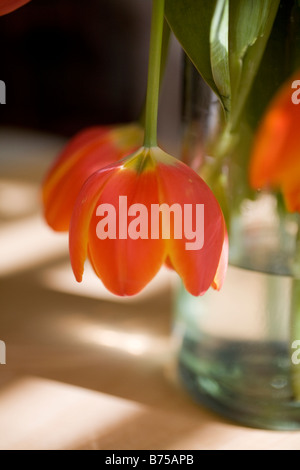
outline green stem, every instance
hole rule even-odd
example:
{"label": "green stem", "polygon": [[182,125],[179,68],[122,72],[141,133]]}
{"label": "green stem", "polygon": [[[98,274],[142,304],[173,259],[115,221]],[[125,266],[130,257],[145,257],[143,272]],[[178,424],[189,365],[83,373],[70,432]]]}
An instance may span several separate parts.
{"label": "green stem", "polygon": [[[163,30],[162,43],[161,59],[160,70],[160,78],[159,87],[161,87],[161,84],[163,79],[167,61],[169,49],[170,37],[171,30],[166,20],[164,20]],[[143,128],[145,127],[146,107],[146,96],[141,110],[141,111],[139,115],[138,121]]]}
{"label": "green stem", "polygon": [[151,28],[148,75],[146,105],[145,130],[144,146],[148,147],[157,146],[157,126],[158,106],[159,96],[160,74],[163,29],[164,19],[164,10],[165,0],[153,0]]}

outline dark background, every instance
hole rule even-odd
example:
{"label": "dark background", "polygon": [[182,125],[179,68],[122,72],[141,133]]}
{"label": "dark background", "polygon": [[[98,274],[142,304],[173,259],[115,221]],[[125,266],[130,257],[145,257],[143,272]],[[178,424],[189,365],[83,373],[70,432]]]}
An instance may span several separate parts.
{"label": "dark background", "polygon": [[125,122],[136,119],[142,106],[146,84],[151,6],[151,0],[32,0],[32,2],[15,12],[0,18],[0,34],[1,54],[0,79],[5,81],[7,89],[6,105],[0,108],[0,125],[18,126],[52,132],[68,136],[89,125]]}

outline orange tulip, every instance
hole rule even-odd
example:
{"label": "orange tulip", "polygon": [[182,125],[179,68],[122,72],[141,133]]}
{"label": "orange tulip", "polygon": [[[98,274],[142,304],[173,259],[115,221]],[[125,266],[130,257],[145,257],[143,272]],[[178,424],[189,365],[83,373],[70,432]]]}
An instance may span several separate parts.
{"label": "orange tulip", "polygon": [[268,187],[281,190],[284,196],[286,204],[288,210],[292,212],[296,211],[300,212],[300,103],[297,104],[300,93],[296,86],[296,80],[300,78],[300,70],[285,83],[276,95],[271,104],[259,128],[254,144],[250,165],[250,182],[253,188],[257,189]]}
{"label": "orange tulip", "polygon": [[76,198],[83,184],[91,174],[111,163],[115,162],[121,158],[131,153],[141,145],[143,137],[143,130],[138,124],[129,124],[120,126],[102,126],[90,128],[81,132],[77,135],[69,142],[48,174],[43,185],[43,199],[44,213],[46,220],[50,227],[57,231],[68,231],[71,217]]}
{"label": "orange tulip", "polygon": [[11,12],[28,3],[29,3],[30,0],[0,0],[0,16],[2,16]]}
{"label": "orange tulip", "polygon": [[134,295],[141,291],[156,274],[164,262],[173,268],[182,278],[187,290],[194,295],[202,295],[210,286],[219,290],[223,282],[227,266],[228,252],[227,235],[223,215],[214,195],[206,184],[193,170],[156,147],[147,148],[142,147],[136,153],[93,174],[86,182],[77,197],[70,225],[70,254],[73,271],[78,282],[82,280],[85,260],[88,256],[96,273],[110,291],[118,295]]}

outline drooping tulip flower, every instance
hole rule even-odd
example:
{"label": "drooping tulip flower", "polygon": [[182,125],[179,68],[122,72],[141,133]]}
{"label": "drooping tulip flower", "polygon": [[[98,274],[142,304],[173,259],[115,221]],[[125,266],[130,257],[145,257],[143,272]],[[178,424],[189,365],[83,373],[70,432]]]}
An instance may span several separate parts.
{"label": "drooping tulip flower", "polygon": [[276,95],[268,109],[256,136],[250,166],[250,183],[256,189],[268,187],[282,190],[287,208],[290,212],[300,211],[300,101],[298,97],[300,94],[299,88],[300,84],[300,69],[295,75],[286,82]]}
{"label": "drooping tulip flower", "polygon": [[28,3],[29,3],[30,0],[0,0],[0,16],[2,16],[11,12]]}
{"label": "drooping tulip flower", "polygon": [[101,126],[90,128],[81,132],[72,139],[67,145],[49,172],[45,179],[43,186],[43,202],[45,218],[50,227],[57,231],[68,231],[71,217],[76,198],[82,186],[88,177],[93,173],[111,163],[113,163],[136,150],[141,145],[143,138],[143,130],[137,123],[117,126]]}
{"label": "drooping tulip flower", "polygon": [[134,154],[95,173],[86,181],[77,198],[70,225],[70,254],[73,271],[78,282],[82,280],[85,260],[88,256],[96,273],[110,291],[120,296],[133,295],[141,291],[156,274],[164,262],[173,268],[182,278],[186,288],[192,295],[202,295],[210,286],[219,290],[222,285],[227,267],[228,247],[227,235],[223,216],[220,207],[213,194],[204,181],[191,169],[157,147],[143,147]]}

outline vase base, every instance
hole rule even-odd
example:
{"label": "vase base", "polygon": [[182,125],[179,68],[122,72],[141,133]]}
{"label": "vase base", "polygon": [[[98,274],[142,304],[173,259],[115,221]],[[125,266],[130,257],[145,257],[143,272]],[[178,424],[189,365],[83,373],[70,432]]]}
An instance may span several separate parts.
{"label": "vase base", "polygon": [[269,344],[254,342],[233,342],[212,340],[211,338],[202,338],[200,342],[185,338],[179,357],[179,375],[185,386],[193,397],[197,401],[227,418],[244,425],[256,428],[276,430],[300,430],[300,402],[293,399],[289,367],[290,363],[289,354],[282,344],[276,342]]}

